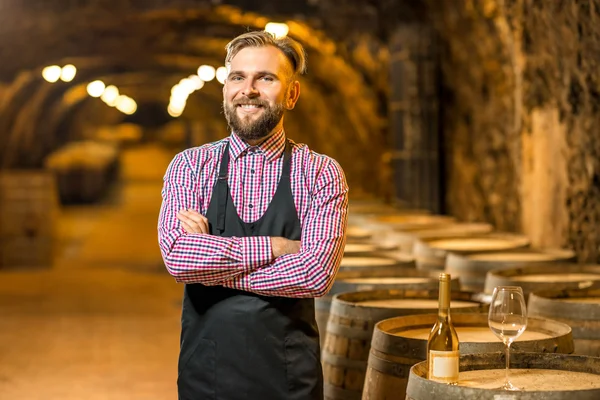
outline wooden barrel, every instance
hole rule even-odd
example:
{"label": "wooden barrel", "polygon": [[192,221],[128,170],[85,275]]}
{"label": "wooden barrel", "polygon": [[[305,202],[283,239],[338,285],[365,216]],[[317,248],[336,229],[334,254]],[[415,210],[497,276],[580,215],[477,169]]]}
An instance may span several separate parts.
{"label": "wooden barrel", "polygon": [[395,231],[392,236],[395,240],[400,251],[410,254],[412,254],[415,242],[421,239],[435,238],[472,236],[490,233],[494,229],[492,225],[484,223],[454,223],[435,228],[427,226],[409,231]]}
{"label": "wooden barrel", "polygon": [[419,229],[426,227],[432,228],[445,226],[456,222],[455,217],[441,215],[411,214],[405,214],[400,213],[396,214],[374,216],[364,223],[366,227],[370,226],[374,229],[388,228],[400,231],[409,231]]}
{"label": "wooden barrel", "polygon": [[[399,398],[404,399],[410,368],[415,364],[427,359],[427,342],[431,329],[437,320],[437,314],[427,314],[390,318],[377,324],[373,334],[363,394],[364,400],[381,400],[389,398],[392,393]],[[546,319],[529,318],[526,330],[510,347],[516,351],[527,352],[556,352],[569,354],[573,352],[573,341],[570,327],[566,324]],[[503,344],[490,330],[488,324],[488,315],[480,313],[474,314],[454,313],[451,318],[459,337],[461,354],[503,352]]]}
{"label": "wooden barrel", "polygon": [[[430,313],[438,309],[438,288],[428,290],[399,289],[344,293],[334,296],[328,321],[325,342],[322,352],[322,359],[324,378],[325,400],[340,399],[348,400],[361,398],[374,325],[378,322],[394,316],[424,313]],[[463,292],[452,292],[452,307],[455,311],[474,312],[487,310],[487,305],[473,299],[473,293]]]}
{"label": "wooden barrel", "polygon": [[484,290],[486,274],[490,271],[496,269],[507,268],[522,265],[531,265],[539,263],[557,263],[571,261],[575,259],[575,254],[572,250],[558,249],[520,249],[515,251],[483,253],[463,254],[449,253],[446,258],[445,271],[453,276],[459,276],[463,290],[475,291],[479,292]]}
{"label": "wooden barrel", "polygon": [[[380,257],[344,257],[341,262],[340,268],[332,288],[326,296],[320,297],[315,299],[315,313],[316,321],[320,335],[321,346],[324,344],[325,333],[332,297],[343,290],[337,282],[344,279],[344,277],[351,278],[384,277],[411,277],[428,278],[432,275],[425,273],[418,273],[414,267],[414,258],[407,256],[402,259],[396,259]],[[351,287],[349,291],[353,291]]]}
{"label": "wooden barrel", "polygon": [[[392,251],[397,247],[392,244],[380,245],[373,243],[346,243],[344,250],[344,257],[362,257],[377,256],[383,251]],[[405,257],[406,260],[410,257]]]}
{"label": "wooden barrel", "polygon": [[46,267],[52,265],[54,250],[54,238],[58,213],[58,196],[54,176],[49,172],[40,170],[0,171],[0,267]]}
{"label": "wooden barrel", "polygon": [[[427,380],[427,361],[421,362],[411,368],[407,389],[407,400],[454,399],[505,400],[600,400],[600,358],[574,355],[539,353],[523,353],[511,352],[510,365],[510,378],[513,385],[523,389],[518,391],[508,391],[497,389],[504,383],[505,367],[505,357],[498,353],[472,354],[461,356],[459,364],[460,372],[458,385],[450,385]],[[390,398],[400,398],[395,396]]]}
{"label": "wooden barrel", "polygon": [[361,270],[368,271],[382,270],[393,271],[398,267],[409,268],[414,268],[414,257],[406,255],[404,258],[400,258],[369,256],[343,257],[341,262],[339,272],[352,271],[357,271]]}
{"label": "wooden barrel", "polygon": [[348,216],[348,222],[350,226],[363,226],[371,221],[373,217],[393,215],[428,215],[432,213],[429,210],[423,209],[414,209],[394,207],[389,205],[371,205],[355,206],[349,205]]}
{"label": "wooden barrel", "polygon": [[397,211],[397,208],[390,204],[385,203],[383,200],[376,199],[362,200],[357,200],[351,199],[348,204],[348,208],[349,214],[372,214],[387,213]]}
{"label": "wooden barrel", "polygon": [[575,346],[575,354],[600,357],[600,288],[544,291],[530,293],[528,307],[528,315],[549,318],[566,323],[571,327]]}
{"label": "wooden barrel", "polygon": [[348,225],[346,232],[347,244],[356,243],[368,243],[372,236],[372,231],[357,225]]}
{"label": "wooden barrel", "polygon": [[528,247],[530,241],[526,236],[508,233],[494,233],[462,237],[431,238],[416,240],[413,251],[417,268],[425,270],[443,270],[445,266],[446,257],[448,253],[468,254],[478,252],[493,252],[511,250]]}
{"label": "wooden barrel", "polygon": [[496,286],[520,286],[525,294],[537,291],[546,290],[577,289],[584,289],[600,282],[600,265],[594,265],[546,263],[539,263],[535,265],[502,269],[489,271],[486,276],[485,287],[484,291],[491,294]]}
{"label": "wooden barrel", "polygon": [[[410,257],[404,260],[396,260],[389,258],[367,257],[344,257],[342,261],[340,268],[329,294],[315,299],[315,314],[317,326],[320,333],[320,344],[324,346],[326,328],[333,296],[338,293],[365,290],[400,288],[426,289],[438,287],[438,279],[427,272],[417,271],[414,267],[414,260]],[[459,286],[458,278],[454,278],[451,285],[457,290]]]}

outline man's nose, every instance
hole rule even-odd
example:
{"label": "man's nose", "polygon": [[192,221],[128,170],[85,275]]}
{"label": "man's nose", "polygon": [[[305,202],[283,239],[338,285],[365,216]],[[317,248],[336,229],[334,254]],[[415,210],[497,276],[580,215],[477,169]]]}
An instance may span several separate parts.
{"label": "man's nose", "polygon": [[246,79],[245,85],[242,90],[242,94],[246,96],[247,97],[256,97],[260,94],[259,93],[255,86],[255,82],[252,80],[248,79],[247,81]]}

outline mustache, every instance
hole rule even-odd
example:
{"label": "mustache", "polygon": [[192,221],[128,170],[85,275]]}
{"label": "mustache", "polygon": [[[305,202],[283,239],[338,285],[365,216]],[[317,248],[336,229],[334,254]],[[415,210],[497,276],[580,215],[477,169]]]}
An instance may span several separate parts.
{"label": "mustache", "polygon": [[233,102],[233,105],[236,106],[244,104],[251,105],[264,106],[264,107],[268,106],[268,103],[264,101],[257,99],[243,98],[237,100]]}

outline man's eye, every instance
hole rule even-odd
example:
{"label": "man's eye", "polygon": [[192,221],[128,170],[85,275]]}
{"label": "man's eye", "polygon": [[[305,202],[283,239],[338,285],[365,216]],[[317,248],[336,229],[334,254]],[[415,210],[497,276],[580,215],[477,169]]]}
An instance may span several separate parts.
{"label": "man's eye", "polygon": [[242,77],[240,76],[232,76],[234,77],[230,77],[229,80],[232,81],[238,81],[242,80]]}
{"label": "man's eye", "polygon": [[274,79],[273,78],[269,76],[265,76],[265,77],[260,78],[265,81],[272,82]]}

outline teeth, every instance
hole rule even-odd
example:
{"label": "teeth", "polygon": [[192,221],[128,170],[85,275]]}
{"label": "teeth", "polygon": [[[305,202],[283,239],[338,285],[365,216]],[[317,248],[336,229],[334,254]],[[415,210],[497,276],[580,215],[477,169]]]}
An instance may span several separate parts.
{"label": "teeth", "polygon": [[249,109],[252,108],[259,108],[259,106],[257,105],[250,105],[242,104],[244,105],[239,105],[243,108]]}

